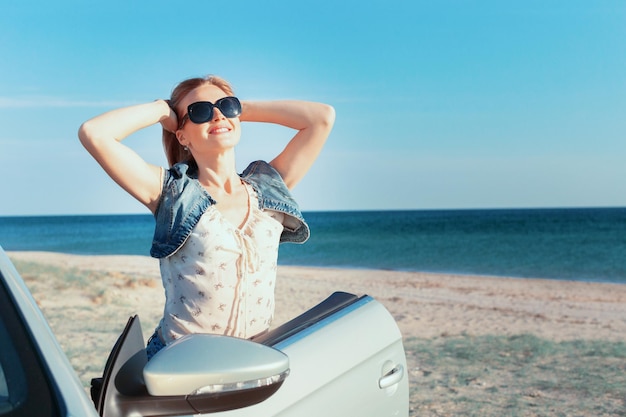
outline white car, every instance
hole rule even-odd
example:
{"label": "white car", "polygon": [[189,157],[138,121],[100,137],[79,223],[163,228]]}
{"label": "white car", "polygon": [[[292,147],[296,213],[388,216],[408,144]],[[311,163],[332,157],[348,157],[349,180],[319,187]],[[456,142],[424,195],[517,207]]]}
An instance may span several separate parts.
{"label": "white car", "polygon": [[4,251],[0,247],[0,416],[199,416],[324,416],[408,416],[409,394],[406,360],[400,332],[393,318],[381,304],[369,296],[358,297],[347,293],[336,293],[304,314],[253,341],[222,336],[197,334],[184,337],[160,351],[149,363],[146,358],[144,339],[138,317],[131,317],[111,353],[102,377],[94,380],[90,399],[27,288]]}

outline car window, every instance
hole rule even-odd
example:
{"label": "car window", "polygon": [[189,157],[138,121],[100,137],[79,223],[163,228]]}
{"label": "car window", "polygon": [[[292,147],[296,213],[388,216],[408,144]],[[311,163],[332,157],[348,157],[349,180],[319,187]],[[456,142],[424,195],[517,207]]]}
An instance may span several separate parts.
{"label": "car window", "polygon": [[7,385],[6,380],[2,366],[0,365],[0,403],[7,401],[8,397],[8,389]]}
{"label": "car window", "polygon": [[0,414],[6,413],[9,410],[10,404],[8,388],[5,375],[1,363],[0,365]]}
{"label": "car window", "polygon": [[[0,320],[0,337],[2,348],[0,351],[0,415],[8,413],[17,408],[25,401],[27,389],[27,384],[24,371],[19,359],[15,346],[6,327],[5,322],[8,318],[3,311],[2,320]],[[4,304],[4,299],[1,303]]]}
{"label": "car window", "polygon": [[53,393],[56,391],[52,385],[42,360],[21,315],[16,306],[5,285],[5,280],[0,271],[0,417],[40,416],[51,417],[60,415],[58,403]]}

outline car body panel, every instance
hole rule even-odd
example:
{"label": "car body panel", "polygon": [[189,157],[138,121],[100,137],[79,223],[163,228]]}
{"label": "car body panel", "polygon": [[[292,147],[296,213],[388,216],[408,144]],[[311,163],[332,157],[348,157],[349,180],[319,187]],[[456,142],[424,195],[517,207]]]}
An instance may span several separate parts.
{"label": "car body panel", "polygon": [[[276,416],[344,416],[348,415],[371,416],[408,416],[408,378],[406,374],[406,362],[401,335],[393,318],[382,305],[366,295],[358,301],[274,346],[290,358],[291,374],[277,393],[265,401],[252,407],[257,415]],[[402,369],[398,383],[384,389],[379,387],[379,380],[395,368]],[[215,414],[227,416],[246,416],[246,409]],[[353,386],[358,381],[358,387]]]}

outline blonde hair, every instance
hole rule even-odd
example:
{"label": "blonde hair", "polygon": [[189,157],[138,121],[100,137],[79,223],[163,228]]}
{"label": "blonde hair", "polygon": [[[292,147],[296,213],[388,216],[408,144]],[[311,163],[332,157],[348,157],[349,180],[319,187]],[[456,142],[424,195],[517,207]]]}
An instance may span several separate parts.
{"label": "blonde hair", "polygon": [[[169,102],[170,106],[177,115],[179,121],[183,115],[176,109],[185,96],[195,89],[204,85],[213,85],[221,89],[225,93],[230,96],[234,96],[234,92],[229,82],[222,78],[214,75],[209,75],[205,77],[190,78],[179,83],[173,90]],[[174,133],[163,130],[162,139],[165,153],[170,167],[180,162],[194,162],[193,157],[189,151],[185,150],[183,146],[179,143]]]}

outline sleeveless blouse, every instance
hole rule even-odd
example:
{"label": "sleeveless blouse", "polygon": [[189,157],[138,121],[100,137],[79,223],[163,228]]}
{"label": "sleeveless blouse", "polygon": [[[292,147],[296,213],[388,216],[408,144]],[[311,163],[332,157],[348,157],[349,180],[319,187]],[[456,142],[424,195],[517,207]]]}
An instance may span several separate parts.
{"label": "sleeveless blouse", "polygon": [[273,217],[274,212],[262,211],[259,207],[256,194],[250,185],[244,183],[248,194],[248,214],[241,227],[236,227],[222,216],[214,204],[204,213],[183,245],[174,253],[168,257],[160,259],[160,266],[166,299],[163,317],[160,324],[160,336],[166,344],[186,334],[193,333],[212,333],[244,338],[249,338],[270,328],[274,310],[274,291],[277,268],[278,246],[283,227],[282,223]]}

